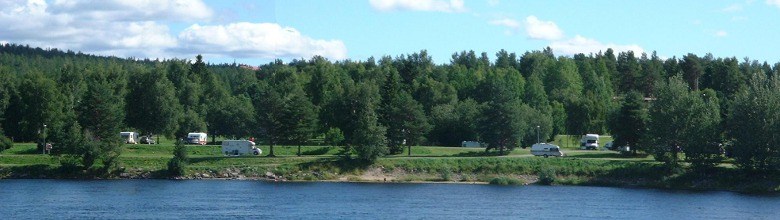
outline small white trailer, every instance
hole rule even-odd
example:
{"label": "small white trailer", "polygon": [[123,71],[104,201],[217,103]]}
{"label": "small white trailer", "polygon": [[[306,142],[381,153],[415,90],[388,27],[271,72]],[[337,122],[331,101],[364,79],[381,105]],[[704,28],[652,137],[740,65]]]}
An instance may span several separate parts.
{"label": "small white trailer", "polygon": [[557,156],[555,157],[565,156],[565,154],[561,151],[559,146],[551,144],[545,143],[538,143],[533,145],[532,144],[531,151],[532,155],[537,156],[542,156],[546,158],[546,157],[551,156]]}
{"label": "small white trailer", "polygon": [[134,132],[120,132],[120,136],[125,144],[137,144],[139,139],[138,133]]}
{"label": "small white trailer", "polygon": [[207,134],[205,133],[189,133],[187,136],[187,143],[191,144],[195,144],[204,145],[207,143]]}
{"label": "small white trailer", "polygon": [[580,143],[580,148],[584,150],[595,150],[597,149],[599,145],[598,141],[599,139],[599,135],[597,134],[587,134],[583,136],[582,137]]}
{"label": "small white trailer", "polygon": [[262,150],[256,147],[254,142],[247,140],[223,140],[222,143],[222,152],[226,155],[235,156],[252,154],[253,155],[258,155],[262,154]]}

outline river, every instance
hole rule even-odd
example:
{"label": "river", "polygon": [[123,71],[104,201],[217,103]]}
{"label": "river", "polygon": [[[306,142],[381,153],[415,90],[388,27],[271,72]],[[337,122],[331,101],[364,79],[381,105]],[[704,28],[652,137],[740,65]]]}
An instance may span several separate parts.
{"label": "river", "polygon": [[213,219],[217,218],[242,219],[472,219],[645,219],[780,219],[780,195],[751,195],[714,191],[703,192],[601,187],[566,186],[504,186],[457,184],[390,184],[368,183],[277,183],[258,181],[207,180],[0,180],[0,215],[5,219],[183,219]]}

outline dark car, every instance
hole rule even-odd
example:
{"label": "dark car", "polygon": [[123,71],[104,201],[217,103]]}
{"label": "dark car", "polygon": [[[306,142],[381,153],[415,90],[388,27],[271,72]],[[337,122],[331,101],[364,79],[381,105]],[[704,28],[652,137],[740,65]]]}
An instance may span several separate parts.
{"label": "dark car", "polygon": [[143,144],[155,144],[155,139],[154,141],[153,137],[149,136],[141,136],[140,139],[140,143]]}

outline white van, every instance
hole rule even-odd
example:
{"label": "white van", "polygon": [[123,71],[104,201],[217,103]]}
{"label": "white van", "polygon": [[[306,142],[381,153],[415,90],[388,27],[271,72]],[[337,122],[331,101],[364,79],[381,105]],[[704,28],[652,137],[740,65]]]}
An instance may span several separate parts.
{"label": "white van", "polygon": [[194,144],[205,145],[207,141],[207,134],[205,133],[189,133],[187,136],[187,143],[192,144]]}
{"label": "white van", "polygon": [[120,132],[120,136],[125,143],[128,144],[137,144],[139,139],[138,133],[134,132]]}
{"label": "white van", "polygon": [[262,155],[262,150],[256,147],[254,142],[246,140],[223,140],[222,143],[222,152],[226,155],[230,155],[234,156],[250,154],[257,155]]}
{"label": "white van", "polygon": [[595,150],[598,148],[599,144],[598,145],[599,135],[597,134],[585,134],[581,139],[580,144],[581,142],[580,148],[584,150]]}
{"label": "white van", "polygon": [[544,156],[545,158],[549,156],[557,156],[555,157],[565,156],[565,154],[561,151],[559,146],[551,144],[545,143],[539,143],[532,145],[531,150],[532,155],[537,156]]}

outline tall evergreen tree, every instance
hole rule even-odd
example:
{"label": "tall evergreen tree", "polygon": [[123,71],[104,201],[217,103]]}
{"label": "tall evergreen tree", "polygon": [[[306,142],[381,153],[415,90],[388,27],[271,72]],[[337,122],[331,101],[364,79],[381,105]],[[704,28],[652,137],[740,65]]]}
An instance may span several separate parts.
{"label": "tall evergreen tree", "polygon": [[610,122],[611,133],[614,137],[614,144],[617,146],[630,146],[631,151],[635,154],[639,150],[644,150],[644,145],[640,142],[647,130],[648,115],[642,94],[639,92],[633,91],[626,94],[625,99],[621,107],[613,115]]}
{"label": "tall evergreen tree", "polygon": [[118,157],[121,153],[122,142],[118,135],[124,126],[125,112],[125,101],[124,103],[126,78],[120,71],[110,71],[106,72],[98,71],[87,74],[87,82],[89,86],[86,92],[83,100],[78,108],[80,124],[88,131],[87,141],[91,145],[96,146],[97,152],[97,158],[101,158],[104,172],[110,171],[116,165]]}

